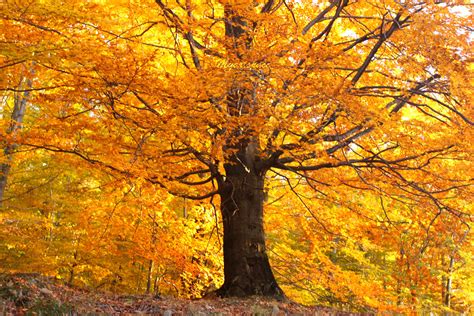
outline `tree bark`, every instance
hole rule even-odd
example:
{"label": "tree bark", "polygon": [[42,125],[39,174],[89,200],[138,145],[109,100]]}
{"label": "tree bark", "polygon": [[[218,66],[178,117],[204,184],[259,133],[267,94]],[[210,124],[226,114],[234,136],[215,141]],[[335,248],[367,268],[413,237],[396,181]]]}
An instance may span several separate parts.
{"label": "tree bark", "polygon": [[[7,163],[4,163],[0,164],[0,210],[3,206],[3,198],[7,183],[8,176],[11,168],[10,162],[11,160],[9,156],[7,156]],[[7,152],[6,154],[4,149],[4,154],[7,155]]]}
{"label": "tree bark", "polygon": [[[229,154],[224,163],[225,176],[218,181],[224,230],[224,283],[221,288],[216,291],[219,296],[245,296],[258,295],[279,298],[284,298],[283,292],[278,285],[270,266],[266,250],[263,222],[263,206],[265,197],[264,188],[264,180],[267,169],[259,158],[258,138],[255,132],[246,126],[240,126],[232,131],[233,136],[224,147],[224,152]],[[224,9],[226,42],[229,62],[244,62],[246,54],[251,48],[252,38],[249,29],[254,23],[240,15],[237,9],[231,5],[226,5]],[[240,117],[246,115],[253,115],[257,107],[255,92],[249,79],[250,71],[248,76],[236,76],[234,85],[229,89],[226,100],[228,114],[233,117]],[[251,4],[249,10],[253,9]]]}
{"label": "tree bark", "polygon": [[153,260],[149,260],[149,263],[147,277],[147,282],[146,289],[145,293],[148,294],[151,292],[152,281],[153,265]]}
{"label": "tree bark", "polygon": [[270,266],[266,250],[263,222],[264,184],[264,178],[265,170],[259,170],[255,167],[255,163],[245,163],[248,153],[242,152],[235,155],[235,160],[225,165],[226,177],[220,194],[224,231],[224,284],[216,293],[221,296],[240,296],[259,295],[280,298],[284,297],[283,293],[276,281]]}
{"label": "tree bark", "polygon": [[[11,116],[11,122],[6,132],[8,135],[15,134],[21,127],[26,110],[27,102],[29,98],[30,92],[28,90],[20,94],[20,93],[15,94],[14,99],[14,107]],[[11,169],[12,156],[18,145],[14,143],[7,143],[3,150],[3,154],[7,161],[0,163],[0,210],[3,205],[4,193],[6,189],[8,177]],[[29,90],[32,86],[32,79],[26,79],[25,88]]]}
{"label": "tree bark", "polygon": [[450,256],[449,266],[448,271],[447,278],[446,276],[444,287],[445,285],[444,294],[444,305],[449,308],[451,307],[452,281],[452,275],[454,264],[454,257]]}

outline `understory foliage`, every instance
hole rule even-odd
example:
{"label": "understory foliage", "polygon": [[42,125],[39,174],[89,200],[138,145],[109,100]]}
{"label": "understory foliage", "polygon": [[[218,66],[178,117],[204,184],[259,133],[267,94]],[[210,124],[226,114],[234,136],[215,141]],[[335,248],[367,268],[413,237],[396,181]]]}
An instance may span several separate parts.
{"label": "understory foliage", "polygon": [[0,254],[2,272],[32,272],[55,276],[66,283],[91,289],[104,290],[120,293],[153,293],[157,295],[172,295],[186,297],[200,297],[210,289],[215,289],[221,280],[220,271],[222,265],[219,254],[221,250],[216,235],[213,211],[205,206],[192,204],[165,194],[154,187],[127,182],[76,164],[73,170],[67,157],[35,152],[33,157],[27,153],[24,160],[14,167],[16,172],[11,175],[10,189],[17,193],[7,197],[1,216],[1,241]]}
{"label": "understory foliage", "polygon": [[120,293],[143,293],[198,298],[219,288],[224,281],[222,196],[228,187],[228,171],[236,166],[250,174],[256,170],[264,185],[255,189],[263,201],[266,246],[256,244],[257,252],[267,252],[275,278],[287,296],[301,303],[327,305],[349,310],[410,312],[437,311],[471,312],[474,301],[474,241],[470,230],[473,218],[472,113],[472,15],[463,1],[213,1],[189,0],[121,1],[6,1],[0,5],[0,94],[0,272],[33,272],[56,277],[71,285]]}
{"label": "understory foliage", "polygon": [[[125,182],[75,162],[73,170],[67,156],[26,152],[19,154],[9,188],[14,194],[7,195],[1,218],[0,260],[2,272],[34,272],[56,277],[65,283],[94,290],[103,290],[118,293],[148,293],[159,295],[198,298],[217,288],[222,281],[221,229],[213,204],[197,203],[168,195],[147,184]],[[318,203],[317,197],[306,197],[305,205],[292,194],[276,185],[269,189],[266,222],[271,263],[278,280],[288,297],[308,305],[324,305],[353,310],[444,310],[442,296],[448,277],[452,280],[454,294],[452,308],[459,311],[468,311],[473,302],[472,283],[472,239],[464,235],[462,243],[455,241],[456,227],[447,227],[446,218],[433,228],[432,236],[427,236],[421,219],[414,221],[409,210],[387,206],[390,215],[375,211],[378,201],[364,192],[351,192],[358,211],[343,208],[334,201],[331,207]],[[419,254],[420,244],[427,242],[428,237],[432,245],[423,253]],[[454,265],[450,270],[449,259],[455,257]],[[347,224],[339,224],[342,217]]]}

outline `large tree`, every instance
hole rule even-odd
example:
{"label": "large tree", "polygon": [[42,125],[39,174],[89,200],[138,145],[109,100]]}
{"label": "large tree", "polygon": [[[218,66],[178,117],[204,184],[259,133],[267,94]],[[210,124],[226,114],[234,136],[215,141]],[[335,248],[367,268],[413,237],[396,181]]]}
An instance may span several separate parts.
{"label": "large tree", "polygon": [[[283,296],[271,270],[266,250],[263,217],[269,177],[295,191],[288,178],[296,177],[323,200],[350,208],[350,189],[366,190],[385,200],[408,205],[414,213],[429,214],[431,224],[426,227],[426,233],[442,213],[466,225],[470,222],[467,204],[458,203],[460,198],[468,196],[472,176],[468,172],[471,160],[467,150],[472,135],[470,77],[470,23],[467,9],[449,1],[266,1],[157,1],[149,3],[129,1],[97,5],[93,14],[76,17],[59,28],[49,27],[47,21],[36,16],[9,12],[11,19],[43,31],[58,40],[58,50],[35,60],[37,71],[43,71],[51,79],[33,88],[46,91],[36,98],[43,106],[43,116],[37,120],[37,136],[33,130],[23,144],[38,148],[71,153],[116,174],[143,179],[186,199],[219,201],[224,230],[224,283],[217,293],[225,296]],[[113,13],[106,17],[99,14],[108,10]],[[49,135],[40,126],[47,126]]]}

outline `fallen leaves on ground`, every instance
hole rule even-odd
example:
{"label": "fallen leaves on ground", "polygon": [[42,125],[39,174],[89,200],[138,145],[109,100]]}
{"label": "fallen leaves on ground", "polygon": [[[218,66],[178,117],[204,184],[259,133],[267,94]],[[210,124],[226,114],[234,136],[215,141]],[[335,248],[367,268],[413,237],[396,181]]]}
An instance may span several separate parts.
{"label": "fallen leaves on ground", "polygon": [[92,292],[59,284],[54,278],[42,276],[38,274],[2,274],[0,278],[0,315],[74,315],[95,314],[118,315],[128,314],[151,315],[163,315],[167,316],[178,315],[267,315],[275,316],[286,315],[356,315],[346,312],[338,311],[323,307],[307,307],[288,301],[284,302],[255,297],[242,299],[236,298],[221,299],[217,298],[209,298],[197,300],[190,300],[149,295],[122,295],[100,292]]}

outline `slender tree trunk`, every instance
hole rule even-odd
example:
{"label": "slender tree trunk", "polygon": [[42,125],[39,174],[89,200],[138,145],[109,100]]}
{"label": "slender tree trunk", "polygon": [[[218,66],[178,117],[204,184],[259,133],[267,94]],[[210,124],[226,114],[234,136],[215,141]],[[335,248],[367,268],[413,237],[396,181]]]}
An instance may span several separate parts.
{"label": "slender tree trunk", "polygon": [[236,155],[236,160],[225,165],[226,179],[220,194],[224,231],[224,274],[225,280],[223,285],[216,293],[222,296],[241,296],[258,295],[278,297],[283,298],[283,293],[276,281],[270,266],[266,250],[263,222],[264,184],[264,172],[260,171],[250,164],[244,162],[246,157],[242,155]]}
{"label": "slender tree trunk", "polygon": [[160,295],[159,291],[158,282],[160,278],[159,270],[155,275],[154,281],[153,284],[153,290],[155,297]]}
{"label": "slender tree trunk", "polygon": [[[29,99],[30,91],[26,91],[22,93],[16,93],[14,96],[14,107],[11,116],[11,121],[9,126],[6,132],[9,135],[15,135],[17,131],[21,127],[26,111],[26,107],[28,99]],[[8,176],[10,172],[11,168],[12,156],[17,147],[17,144],[13,142],[14,143],[7,143],[2,151],[6,161],[0,164],[0,209],[3,205],[4,194],[7,184]],[[25,90],[32,88],[32,79],[26,79],[25,84]]]}
{"label": "slender tree trunk", "polygon": [[0,164],[0,209],[2,208],[3,204],[3,198],[7,183],[8,176],[11,168],[11,167],[10,163],[11,159],[7,154],[5,149],[3,154],[7,157],[7,162],[5,163]]}
{"label": "slender tree trunk", "polygon": [[[152,218],[152,223],[151,238],[151,242],[153,250],[153,255],[156,251],[156,249],[157,235],[156,237],[157,231],[156,214],[154,211]],[[148,268],[147,279],[146,294],[149,294],[151,290],[152,282],[152,277],[154,265],[154,263],[153,259],[150,259]],[[141,191],[140,194],[141,196]]]}
{"label": "slender tree trunk", "polygon": [[144,269],[144,265],[142,263],[138,263],[139,267],[137,279],[136,290],[137,293],[141,292],[142,284],[142,278]]}
{"label": "slender tree trunk", "polygon": [[454,263],[454,257],[450,256],[449,266],[448,270],[448,274],[445,280],[444,302],[444,305],[449,308],[450,308],[451,304],[452,280],[452,274]]}
{"label": "slender tree trunk", "polygon": [[149,260],[149,264],[148,268],[147,279],[146,294],[149,294],[151,290],[152,280],[153,264],[153,260]]}
{"label": "slender tree trunk", "polygon": [[74,280],[75,274],[75,269],[76,265],[75,263],[73,264],[72,265],[69,270],[69,276],[68,280],[66,284],[71,286]]}

